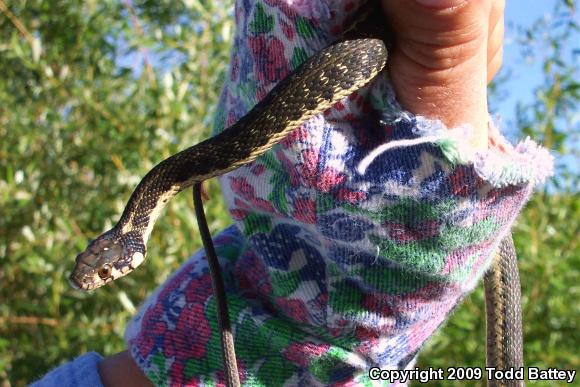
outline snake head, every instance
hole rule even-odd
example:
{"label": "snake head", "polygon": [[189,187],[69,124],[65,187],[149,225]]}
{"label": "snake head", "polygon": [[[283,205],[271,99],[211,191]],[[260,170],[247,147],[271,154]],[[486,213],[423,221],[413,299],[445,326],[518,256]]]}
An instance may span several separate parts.
{"label": "snake head", "polygon": [[76,263],[69,281],[74,288],[85,291],[93,290],[102,286],[133,271],[144,259],[144,253],[140,252],[134,252],[124,247],[122,241],[118,241],[110,238],[104,234],[93,241],[89,245],[83,252],[77,255],[76,259]]}

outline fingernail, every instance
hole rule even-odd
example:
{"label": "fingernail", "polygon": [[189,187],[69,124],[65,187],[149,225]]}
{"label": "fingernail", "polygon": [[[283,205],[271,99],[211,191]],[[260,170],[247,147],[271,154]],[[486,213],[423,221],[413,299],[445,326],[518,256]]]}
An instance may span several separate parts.
{"label": "fingernail", "polygon": [[439,8],[445,8],[458,6],[466,2],[468,0],[415,0],[420,4],[428,7]]}

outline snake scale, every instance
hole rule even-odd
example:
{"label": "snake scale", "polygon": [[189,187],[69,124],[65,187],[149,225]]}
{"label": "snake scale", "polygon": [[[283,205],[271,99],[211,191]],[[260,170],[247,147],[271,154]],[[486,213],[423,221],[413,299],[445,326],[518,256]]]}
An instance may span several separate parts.
{"label": "snake scale", "polygon": [[[154,167],[141,181],[132,194],[120,219],[114,227],[93,240],[78,257],[69,281],[74,287],[86,291],[95,289],[132,272],[145,258],[147,241],[157,218],[167,203],[181,191],[193,185],[193,191],[197,217],[212,277],[212,284],[218,307],[218,325],[220,332],[227,386],[239,386],[239,381],[232,335],[230,329],[225,292],[210,234],[206,224],[201,201],[200,185],[203,181],[225,173],[253,161],[307,120],[325,110],[370,82],[386,66],[388,37],[378,2],[370,0],[340,40],[315,54],[279,83],[248,113],[236,123],[215,136],[171,156]],[[510,235],[501,243],[491,270],[485,277],[487,320],[487,366],[502,369],[523,367],[519,278],[516,257]],[[524,385],[520,381],[488,381],[489,385]]]}

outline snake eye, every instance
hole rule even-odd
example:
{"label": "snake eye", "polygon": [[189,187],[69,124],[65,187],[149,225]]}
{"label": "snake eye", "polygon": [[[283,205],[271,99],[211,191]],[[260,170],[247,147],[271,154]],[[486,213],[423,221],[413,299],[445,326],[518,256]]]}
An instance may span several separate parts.
{"label": "snake eye", "polygon": [[104,280],[109,278],[111,274],[112,269],[110,264],[103,264],[98,270],[98,274],[100,278]]}

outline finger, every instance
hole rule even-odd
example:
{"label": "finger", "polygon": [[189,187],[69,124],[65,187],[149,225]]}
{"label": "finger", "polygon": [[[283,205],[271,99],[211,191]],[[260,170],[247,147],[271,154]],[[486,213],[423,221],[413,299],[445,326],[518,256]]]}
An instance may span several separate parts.
{"label": "finger", "polygon": [[455,67],[476,55],[482,48],[482,37],[487,37],[489,25],[489,18],[492,1],[466,1],[457,6],[437,8],[421,5],[418,1],[396,0],[390,0],[382,2],[397,35],[398,45],[402,54],[414,62],[423,66],[432,71],[443,70]]}
{"label": "finger", "polygon": [[[389,72],[398,99],[403,107],[413,113],[440,120],[450,128],[468,124],[475,130],[469,141],[475,148],[487,148],[487,130],[488,114],[487,109],[488,41],[492,7],[499,0],[468,0],[457,2],[451,7],[445,0],[429,1],[430,5],[422,0],[383,0],[383,7],[391,26],[395,32],[395,45],[390,59]],[[494,19],[499,19],[501,12],[495,10]],[[501,9],[501,3],[497,3],[496,9]]]}
{"label": "finger", "polygon": [[489,83],[495,76],[501,67],[503,59],[503,50],[504,28],[504,16],[503,11],[498,14],[494,24],[491,26],[488,40],[487,59],[487,82]]}
{"label": "finger", "polygon": [[500,46],[493,56],[488,62],[487,82],[490,83],[499,71],[502,65],[503,57],[503,46]]}
{"label": "finger", "polygon": [[503,45],[504,31],[504,19],[503,14],[498,21],[494,25],[490,26],[490,29],[488,39],[488,49],[487,53],[489,58],[491,59],[495,53],[500,48],[498,47]]}
{"label": "finger", "polygon": [[503,25],[503,20],[505,8],[505,0],[494,0],[491,5],[490,15],[489,22],[489,26],[490,36],[494,29],[497,24],[501,22]]}

